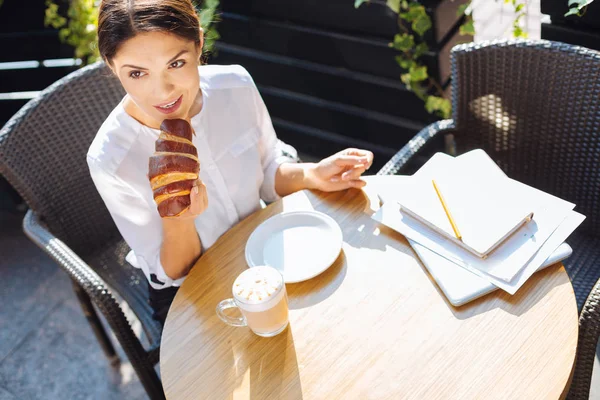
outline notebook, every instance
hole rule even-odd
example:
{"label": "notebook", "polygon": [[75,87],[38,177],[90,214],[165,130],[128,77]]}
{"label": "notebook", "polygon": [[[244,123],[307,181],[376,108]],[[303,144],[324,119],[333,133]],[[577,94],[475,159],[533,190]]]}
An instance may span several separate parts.
{"label": "notebook", "polygon": [[[534,206],[521,183],[499,175],[481,175],[478,171],[473,169],[473,164],[450,157],[444,161],[444,167],[428,174],[419,173],[411,178],[410,189],[399,195],[397,199],[403,212],[459,246],[481,258],[485,258],[505,240],[521,227],[532,219]],[[462,237],[458,238],[448,212]]]}

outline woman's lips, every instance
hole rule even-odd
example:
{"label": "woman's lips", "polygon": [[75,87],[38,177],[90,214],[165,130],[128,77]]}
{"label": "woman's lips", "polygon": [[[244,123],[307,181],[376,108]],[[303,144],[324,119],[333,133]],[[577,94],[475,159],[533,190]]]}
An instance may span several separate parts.
{"label": "woman's lips", "polygon": [[178,110],[182,103],[182,96],[183,98],[182,94],[175,102],[171,107],[167,108],[162,107],[158,106],[154,106],[158,111],[164,114],[170,114]]}

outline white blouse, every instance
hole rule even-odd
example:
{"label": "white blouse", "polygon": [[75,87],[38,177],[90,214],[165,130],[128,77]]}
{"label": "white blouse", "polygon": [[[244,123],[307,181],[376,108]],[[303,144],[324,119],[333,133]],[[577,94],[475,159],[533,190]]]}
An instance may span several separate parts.
{"label": "white blouse", "polygon": [[[207,187],[208,207],[194,222],[204,251],[213,245],[220,236],[241,220],[261,207],[260,199],[269,202],[279,199],[274,187],[275,173],[282,162],[295,162],[296,151],[287,145],[285,153],[278,142],[268,111],[249,73],[242,66],[199,66],[200,84],[203,100],[203,109],[190,120],[196,134],[193,138],[200,163],[200,177]],[[155,142],[161,131],[143,125],[126,113],[122,100],[100,128],[88,151],[87,160],[91,176],[121,234],[132,250],[127,256],[127,261],[142,270],[153,288],[160,289],[172,286],[180,286],[184,279],[172,280],[166,274],[160,262],[160,249],[162,241],[162,225],[147,176],[149,158],[154,152]]]}

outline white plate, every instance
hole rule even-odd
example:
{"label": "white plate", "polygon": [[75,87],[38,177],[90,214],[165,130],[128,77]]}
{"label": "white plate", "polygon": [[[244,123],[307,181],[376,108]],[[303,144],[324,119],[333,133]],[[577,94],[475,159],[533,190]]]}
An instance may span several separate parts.
{"label": "white plate", "polygon": [[269,265],[281,271],[286,283],[295,283],[310,279],[325,271],[337,258],[341,250],[343,238],[339,225],[330,217],[325,214],[315,211],[297,211],[281,213],[270,218],[257,227],[246,242],[245,255],[249,267],[264,265]]}

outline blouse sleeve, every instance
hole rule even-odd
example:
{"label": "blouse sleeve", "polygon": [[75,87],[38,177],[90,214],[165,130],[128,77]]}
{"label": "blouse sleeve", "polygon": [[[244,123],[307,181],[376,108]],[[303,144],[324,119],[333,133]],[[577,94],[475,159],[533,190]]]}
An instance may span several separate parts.
{"label": "blouse sleeve", "polygon": [[275,201],[280,198],[275,189],[275,178],[278,167],[283,163],[288,162],[297,162],[298,159],[296,150],[291,146],[286,144],[278,139],[274,130],[270,116],[258,89],[254,86],[253,88],[259,132],[259,149],[261,157],[261,162],[264,175],[264,180],[260,188],[260,196],[266,203]]}
{"label": "blouse sleeve", "polygon": [[151,285],[156,289],[160,289],[172,286],[180,286],[184,279],[172,280],[167,276],[160,262],[160,250],[162,242],[162,226],[160,218],[156,210],[149,205],[140,194],[120,178],[106,171],[92,158],[87,158],[91,176],[97,189],[123,238],[132,250],[126,259],[134,266],[142,269]]}

